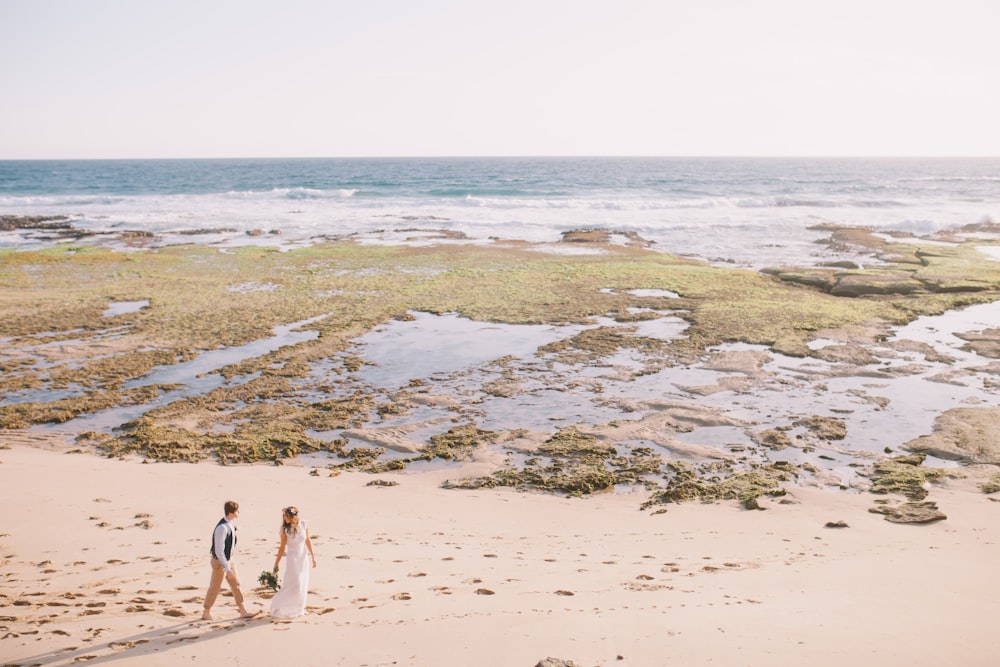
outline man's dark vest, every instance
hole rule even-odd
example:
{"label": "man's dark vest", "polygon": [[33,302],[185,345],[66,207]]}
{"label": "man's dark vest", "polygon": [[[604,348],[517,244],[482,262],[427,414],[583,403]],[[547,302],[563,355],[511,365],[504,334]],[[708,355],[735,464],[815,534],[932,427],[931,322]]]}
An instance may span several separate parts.
{"label": "man's dark vest", "polygon": [[[223,518],[216,524],[216,530],[221,525],[226,524],[227,535],[226,536],[224,549],[225,551],[225,556],[227,561],[231,559],[232,549],[236,541],[235,533],[230,524]],[[215,530],[213,530],[210,552],[213,557],[217,557],[215,549]]]}

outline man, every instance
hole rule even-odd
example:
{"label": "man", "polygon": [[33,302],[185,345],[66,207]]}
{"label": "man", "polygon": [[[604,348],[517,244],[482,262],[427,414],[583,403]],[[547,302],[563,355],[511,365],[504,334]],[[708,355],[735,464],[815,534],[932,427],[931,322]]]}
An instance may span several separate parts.
{"label": "man", "polygon": [[212,620],[211,609],[221,589],[224,578],[229,584],[242,618],[249,618],[257,615],[248,611],[244,605],[244,598],[240,586],[240,582],[232,560],[237,539],[235,521],[239,515],[239,506],[237,502],[230,500],[224,503],[225,516],[217,524],[213,533],[211,549],[211,565],[212,571],[210,584],[205,599],[202,620]]}

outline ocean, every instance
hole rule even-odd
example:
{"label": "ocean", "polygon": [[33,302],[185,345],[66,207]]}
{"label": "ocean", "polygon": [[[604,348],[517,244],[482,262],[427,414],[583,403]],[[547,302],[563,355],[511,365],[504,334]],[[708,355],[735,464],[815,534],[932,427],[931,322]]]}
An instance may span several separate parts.
{"label": "ocean", "polygon": [[[805,266],[844,259],[817,241],[829,235],[829,225],[869,227],[888,234],[926,235],[965,225],[1000,221],[1000,158],[467,158],[395,158],[0,161],[0,215],[68,216],[76,228],[100,235],[135,229],[156,234],[156,243],[270,244],[291,247],[316,240],[412,229],[438,229],[466,235],[470,239],[516,239],[538,242],[558,241],[563,232],[591,227],[638,234],[660,251],[754,268],[782,264]],[[34,249],[52,243],[51,235],[20,229],[0,232],[0,248]]]}

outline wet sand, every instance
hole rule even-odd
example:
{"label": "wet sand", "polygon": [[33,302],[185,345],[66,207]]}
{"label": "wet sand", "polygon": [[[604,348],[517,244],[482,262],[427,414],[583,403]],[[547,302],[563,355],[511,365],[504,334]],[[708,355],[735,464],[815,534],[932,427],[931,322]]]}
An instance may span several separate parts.
{"label": "wet sand", "polygon": [[[576,499],[502,489],[467,491],[439,488],[455,472],[329,475],[303,466],[221,466],[214,464],[147,464],[69,453],[55,444],[17,442],[0,452],[0,501],[8,510],[2,529],[3,576],[0,663],[15,665],[115,664],[120,665],[232,664],[431,665],[532,665],[549,656],[585,665],[775,665],[994,664],[1000,643],[993,628],[1000,586],[994,570],[1000,541],[1000,506],[964,480],[950,480],[932,492],[949,519],[922,526],[892,524],[869,512],[870,495],[791,487],[783,502],[768,502],[766,511],[746,511],[734,503],[671,505],[667,511],[641,510],[632,494],[602,494]],[[295,503],[310,522],[319,566],[313,572],[307,616],[292,621],[240,620],[231,597],[221,596],[213,622],[198,621],[209,575],[208,536],[228,497],[241,501],[237,562],[251,608],[266,609],[267,599],[254,580],[274,559],[280,508]],[[490,464],[473,462],[460,471],[469,475]]]}

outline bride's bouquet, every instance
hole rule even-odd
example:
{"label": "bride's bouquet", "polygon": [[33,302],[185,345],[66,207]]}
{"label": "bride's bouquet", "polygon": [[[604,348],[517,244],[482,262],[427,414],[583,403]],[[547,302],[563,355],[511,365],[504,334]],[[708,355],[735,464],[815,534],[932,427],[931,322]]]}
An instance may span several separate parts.
{"label": "bride's bouquet", "polygon": [[258,583],[262,586],[268,588],[273,591],[278,591],[280,587],[280,583],[276,572],[264,570],[261,573],[258,578]]}

